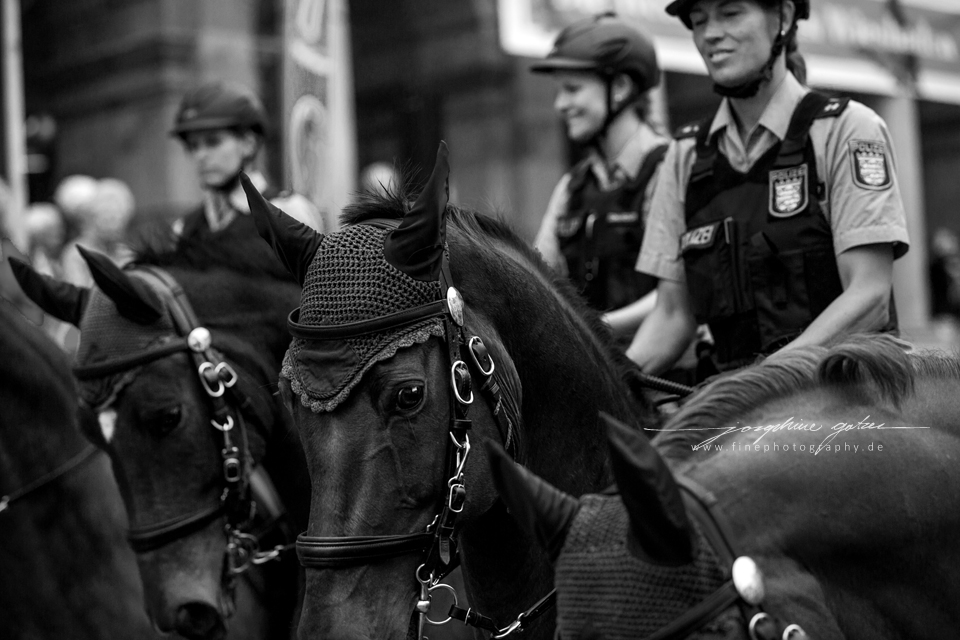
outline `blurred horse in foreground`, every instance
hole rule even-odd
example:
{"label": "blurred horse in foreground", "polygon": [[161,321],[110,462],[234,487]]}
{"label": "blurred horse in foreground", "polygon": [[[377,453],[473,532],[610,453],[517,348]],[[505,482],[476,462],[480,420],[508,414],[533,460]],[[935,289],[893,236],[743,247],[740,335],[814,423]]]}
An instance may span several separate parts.
{"label": "blurred horse in foreground", "polygon": [[619,491],[573,498],[511,462],[503,452],[494,452],[494,477],[511,512],[547,549],[556,564],[559,630],[564,640],[658,638],[782,640],[892,640],[900,638],[952,639],[960,626],[960,444],[960,359],[935,353],[908,354],[893,339],[875,336],[852,338],[835,346],[797,349],[713,382],[676,414],[652,442],[610,418],[612,463]]}
{"label": "blurred horse in foreground", "polygon": [[9,303],[0,300],[0,612],[0,637],[12,640],[42,640],[65,637],[78,640],[152,639],[161,637],[154,632],[143,609],[141,584],[134,555],[125,540],[126,522],[123,506],[107,457],[82,437],[77,422],[77,394],[67,360],[63,352]]}

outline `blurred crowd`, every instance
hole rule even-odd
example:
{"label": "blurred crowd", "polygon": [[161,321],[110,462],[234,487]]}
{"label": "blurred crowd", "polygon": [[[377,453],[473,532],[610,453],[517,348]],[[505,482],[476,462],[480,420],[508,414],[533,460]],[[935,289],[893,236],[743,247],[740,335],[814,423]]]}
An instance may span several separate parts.
{"label": "blurred crowd", "polygon": [[[93,282],[89,269],[77,249],[77,245],[100,252],[122,265],[130,261],[132,255],[125,242],[127,226],[134,214],[136,205],[132,191],[123,181],[110,177],[98,179],[85,175],[71,175],[61,180],[54,193],[53,202],[36,202],[29,205],[24,215],[25,243],[18,247],[4,235],[2,246],[3,263],[0,268],[0,295],[18,308],[30,319],[42,327],[61,347],[72,353],[76,349],[78,337],[76,329],[45,315],[22,293],[13,277],[6,259],[12,257],[28,262],[37,272],[83,287],[91,286]],[[10,205],[9,188],[0,183],[0,219],[6,219],[6,210]]]}

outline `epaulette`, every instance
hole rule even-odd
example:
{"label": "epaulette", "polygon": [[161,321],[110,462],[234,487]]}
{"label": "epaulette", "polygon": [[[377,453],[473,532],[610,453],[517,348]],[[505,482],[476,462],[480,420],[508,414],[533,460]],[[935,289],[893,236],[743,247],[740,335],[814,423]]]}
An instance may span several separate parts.
{"label": "epaulette", "polygon": [[700,132],[701,123],[698,122],[685,125],[674,131],[673,135],[674,139],[681,139],[694,137]]}
{"label": "epaulette", "polygon": [[850,99],[846,97],[830,97],[821,108],[814,117],[814,119],[839,116],[845,109],[849,103]]}

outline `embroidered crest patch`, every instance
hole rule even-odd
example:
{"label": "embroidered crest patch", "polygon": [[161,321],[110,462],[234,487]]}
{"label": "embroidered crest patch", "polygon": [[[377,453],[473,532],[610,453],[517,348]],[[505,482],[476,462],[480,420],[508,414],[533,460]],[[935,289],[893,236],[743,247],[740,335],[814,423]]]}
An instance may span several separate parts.
{"label": "embroidered crest patch", "polygon": [[881,141],[872,141],[854,140],[849,143],[854,183],[863,188],[873,190],[883,190],[889,188],[892,182],[885,144]]}
{"label": "embroidered crest patch", "polygon": [[700,249],[712,246],[716,236],[716,232],[721,223],[717,222],[688,231],[683,234],[680,239],[680,253],[683,254],[689,249]]}
{"label": "embroidered crest patch", "polygon": [[806,208],[808,203],[808,165],[805,163],[797,167],[771,171],[769,175],[769,212],[773,217],[786,218],[798,214]]}

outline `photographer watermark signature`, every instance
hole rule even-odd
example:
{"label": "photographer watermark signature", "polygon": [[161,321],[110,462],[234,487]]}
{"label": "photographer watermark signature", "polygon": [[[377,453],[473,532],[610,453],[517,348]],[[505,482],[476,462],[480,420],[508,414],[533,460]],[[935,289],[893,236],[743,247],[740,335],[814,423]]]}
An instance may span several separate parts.
{"label": "photographer watermark signature", "polygon": [[[834,441],[842,434],[851,431],[929,429],[925,426],[889,426],[882,422],[872,422],[869,415],[858,422],[839,422],[830,427],[825,424],[789,417],[781,422],[760,426],[742,425],[738,422],[735,426],[679,429],[678,431],[718,431],[720,432],[692,446],[692,450],[713,450],[722,451],[726,443],[719,442],[723,437],[733,434],[757,434],[756,439],[748,443],[736,441],[730,446],[731,450],[750,451],[789,450],[810,452],[816,455],[824,451],[830,452],[843,450],[857,452],[861,450],[882,451],[884,445],[872,443],[868,446],[841,444]],[[783,431],[801,431],[825,435],[819,444],[806,445],[793,443],[782,445],[778,443],[771,444],[761,442],[767,435]],[[664,431],[660,428],[651,430]]]}

